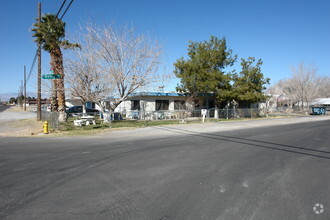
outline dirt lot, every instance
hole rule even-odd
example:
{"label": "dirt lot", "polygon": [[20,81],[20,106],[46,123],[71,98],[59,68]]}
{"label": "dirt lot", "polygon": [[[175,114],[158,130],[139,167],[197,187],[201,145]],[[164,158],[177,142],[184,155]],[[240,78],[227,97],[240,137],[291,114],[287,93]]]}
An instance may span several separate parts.
{"label": "dirt lot", "polygon": [[28,136],[35,135],[41,133],[42,133],[42,126],[43,122],[39,122],[34,119],[23,119],[25,120],[21,120],[10,122],[5,122],[1,125],[0,132],[0,136]]}
{"label": "dirt lot", "polygon": [[38,134],[42,133],[42,126],[43,122],[38,122],[36,119],[36,115],[35,113],[30,111],[24,112],[21,108],[12,106],[12,107],[5,106],[1,106],[0,117],[0,136],[29,136]]}

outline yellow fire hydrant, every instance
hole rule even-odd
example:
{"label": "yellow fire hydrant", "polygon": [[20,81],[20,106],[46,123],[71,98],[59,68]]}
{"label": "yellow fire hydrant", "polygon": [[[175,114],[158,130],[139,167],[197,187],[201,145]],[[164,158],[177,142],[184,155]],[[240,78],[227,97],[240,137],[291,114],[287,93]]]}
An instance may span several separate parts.
{"label": "yellow fire hydrant", "polygon": [[43,132],[44,134],[48,134],[48,121],[45,121],[43,124]]}

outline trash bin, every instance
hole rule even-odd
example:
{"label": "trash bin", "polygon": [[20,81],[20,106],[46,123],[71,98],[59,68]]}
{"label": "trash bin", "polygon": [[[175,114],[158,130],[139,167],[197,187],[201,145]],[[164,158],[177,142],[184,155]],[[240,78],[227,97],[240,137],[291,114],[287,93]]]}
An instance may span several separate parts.
{"label": "trash bin", "polygon": [[326,113],[326,107],[312,107],[312,114],[315,115],[325,115]]}

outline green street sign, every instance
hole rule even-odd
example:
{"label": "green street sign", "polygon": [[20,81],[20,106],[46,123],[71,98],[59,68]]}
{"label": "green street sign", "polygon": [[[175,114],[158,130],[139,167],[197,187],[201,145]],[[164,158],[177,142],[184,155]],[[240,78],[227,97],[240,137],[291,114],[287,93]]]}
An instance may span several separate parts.
{"label": "green street sign", "polygon": [[61,78],[59,74],[44,74],[43,76],[42,74],[42,79],[60,79]]}

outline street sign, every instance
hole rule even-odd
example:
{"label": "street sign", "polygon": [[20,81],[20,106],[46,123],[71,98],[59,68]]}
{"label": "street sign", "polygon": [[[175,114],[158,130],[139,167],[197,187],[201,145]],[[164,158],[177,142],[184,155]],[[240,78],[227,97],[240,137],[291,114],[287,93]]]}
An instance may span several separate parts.
{"label": "street sign", "polygon": [[42,79],[60,79],[61,78],[59,74],[44,74],[43,76],[42,74]]}

